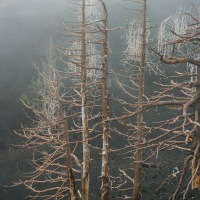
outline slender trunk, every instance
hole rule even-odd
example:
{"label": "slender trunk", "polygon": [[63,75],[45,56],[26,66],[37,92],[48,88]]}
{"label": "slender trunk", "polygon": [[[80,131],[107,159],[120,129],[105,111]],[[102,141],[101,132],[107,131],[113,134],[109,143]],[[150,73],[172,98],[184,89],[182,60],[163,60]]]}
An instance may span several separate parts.
{"label": "slender trunk", "polygon": [[[65,151],[66,166],[67,176],[68,181],[67,181],[69,185],[70,199],[73,200],[78,200],[77,192],[76,188],[75,181],[72,169],[71,151],[70,146],[69,137],[68,126],[68,122],[65,118],[64,114],[62,110],[62,102],[61,98],[59,94],[59,87],[57,91],[56,90],[56,95],[58,104],[59,118],[64,120],[66,122],[62,125],[58,125],[58,127],[62,133],[62,138],[65,143],[64,149]],[[57,79],[58,81],[58,78]]]}
{"label": "slender trunk", "polygon": [[110,198],[111,182],[109,176],[109,158],[108,154],[109,146],[108,138],[109,134],[109,125],[107,121],[106,120],[108,119],[109,115],[109,103],[108,84],[108,78],[107,80],[108,74],[108,26],[108,15],[105,3],[101,0],[104,10],[104,27],[102,31],[104,35],[103,50],[103,54],[102,73],[102,93],[103,97],[102,102],[102,121],[103,119],[102,126],[102,141],[103,144],[102,149],[102,171],[101,178],[102,176],[101,196],[101,200],[109,200]]}
{"label": "slender trunk", "polygon": [[[135,163],[135,167],[134,165],[135,171],[134,181],[133,194],[133,200],[137,200],[141,198],[141,194],[143,175],[141,162],[142,160],[142,150],[141,146],[143,138],[143,113],[141,112],[137,117],[137,127],[136,146]],[[139,76],[139,80],[138,99],[138,103],[142,102],[143,101],[144,93],[145,70],[146,58],[146,23],[147,11],[146,0],[143,0],[144,5],[143,6],[143,17],[142,34],[142,38],[141,55],[141,59]]]}
{"label": "slender trunk", "polygon": [[89,196],[89,186],[90,176],[89,178],[90,172],[90,156],[89,139],[88,110],[87,104],[86,85],[86,79],[87,75],[86,66],[86,27],[85,8],[85,0],[82,0],[82,29],[81,48],[81,101],[82,125],[82,130],[83,150],[83,155],[82,174],[82,200],[88,200]]}
{"label": "slender trunk", "polygon": [[[192,162],[192,179],[193,177],[192,184],[192,189],[199,188],[200,188],[200,171],[199,167],[200,163],[200,128],[198,125],[195,132],[195,133],[193,137],[193,142],[192,140],[193,146],[193,152],[194,154]],[[194,109],[195,109],[195,121],[199,123],[200,123],[200,102],[197,102]],[[196,89],[196,94],[197,92],[200,96],[200,68],[198,65],[197,70],[197,83],[198,87]]]}
{"label": "slender trunk", "polygon": [[71,153],[70,149],[69,136],[67,124],[67,121],[62,128],[61,131],[62,129],[63,134],[63,138],[64,142],[66,142],[65,148],[66,156],[66,160],[67,172],[69,187],[70,194],[70,198],[71,200],[75,200],[79,199],[77,197],[77,192],[75,184],[75,181],[72,169]]}

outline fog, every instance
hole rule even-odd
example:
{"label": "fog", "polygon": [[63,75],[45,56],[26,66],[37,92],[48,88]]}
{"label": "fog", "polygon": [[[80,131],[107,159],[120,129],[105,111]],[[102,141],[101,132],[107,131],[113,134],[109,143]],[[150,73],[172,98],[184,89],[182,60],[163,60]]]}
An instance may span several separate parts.
{"label": "fog", "polygon": [[[0,0],[0,89],[1,93],[0,98],[0,170],[1,174],[0,180],[0,184],[10,184],[12,180],[19,177],[20,173],[17,167],[22,152],[11,145],[17,140],[13,131],[19,129],[22,122],[25,123],[29,121],[22,105],[19,100],[21,94],[27,92],[30,82],[36,73],[33,62],[39,67],[45,55],[45,49],[51,36],[56,44],[62,44],[58,34],[59,30],[58,25],[64,20],[70,20],[74,17],[70,15],[69,5],[67,0]],[[152,23],[156,26],[164,19],[171,14],[173,14],[178,6],[187,4],[188,6],[190,1],[186,0],[148,0],[148,16]],[[108,6],[109,14],[109,27],[115,27],[122,26],[125,19],[130,19],[132,16],[137,17],[137,15],[124,7],[128,7],[130,3],[120,0],[105,0]],[[120,36],[122,32],[118,33],[112,33],[111,43],[111,47],[114,53],[111,57],[111,68],[118,67],[119,55],[121,46],[120,41],[123,43]],[[18,200],[25,199],[23,192],[21,191],[5,189],[4,193],[0,187],[0,199],[5,200]],[[16,192],[16,196],[12,196],[12,192]]]}

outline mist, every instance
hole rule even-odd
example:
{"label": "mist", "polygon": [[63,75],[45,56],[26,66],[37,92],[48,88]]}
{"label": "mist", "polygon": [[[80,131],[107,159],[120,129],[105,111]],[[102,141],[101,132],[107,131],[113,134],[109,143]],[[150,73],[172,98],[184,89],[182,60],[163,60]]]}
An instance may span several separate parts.
{"label": "mist", "polygon": [[[22,122],[24,124],[31,122],[27,116],[26,112],[19,99],[22,93],[28,93],[30,82],[36,75],[36,70],[34,65],[41,66],[42,61],[45,57],[45,50],[51,36],[55,44],[58,45],[62,44],[59,33],[63,20],[69,21],[74,19],[69,7],[68,0],[0,0],[0,89],[1,93],[0,98],[0,162],[1,180],[0,184],[9,184],[14,180],[20,177],[20,173],[24,169],[22,157],[25,154],[21,150],[12,146],[12,144],[15,144],[17,139],[13,130],[19,130]],[[151,22],[156,26],[164,19],[175,12],[180,5],[189,5],[189,0],[148,0],[148,15]],[[124,21],[133,17],[137,17],[137,13],[133,15],[133,11],[126,9],[130,3],[120,0],[107,0],[107,4],[109,13],[109,27],[113,28],[124,25]],[[119,67],[119,61],[121,49],[123,45],[121,38],[123,31],[114,32],[110,38],[111,48],[113,52],[110,59],[111,68]],[[0,199],[5,200],[20,200],[25,199],[23,191],[5,189],[5,191],[0,190]],[[21,166],[19,171],[18,164]]]}

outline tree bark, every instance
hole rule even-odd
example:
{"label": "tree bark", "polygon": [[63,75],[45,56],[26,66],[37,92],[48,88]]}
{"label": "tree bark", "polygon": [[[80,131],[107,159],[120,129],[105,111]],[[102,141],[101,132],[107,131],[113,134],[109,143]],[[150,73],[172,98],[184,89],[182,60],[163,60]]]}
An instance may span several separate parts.
{"label": "tree bark", "polygon": [[60,126],[60,128],[63,133],[63,138],[64,142],[66,142],[65,148],[66,156],[67,175],[69,186],[70,196],[71,200],[76,200],[78,199],[77,192],[76,188],[74,175],[72,169],[71,153],[70,149],[69,136],[67,124],[67,121],[62,128]]}
{"label": "tree bark", "polygon": [[83,150],[83,154],[82,173],[82,200],[88,200],[89,196],[89,191],[90,173],[90,156],[89,137],[89,133],[88,114],[87,95],[86,94],[87,90],[86,85],[87,79],[86,60],[86,27],[85,8],[85,0],[82,0],[82,28],[81,47],[81,104],[82,124],[82,132]]}
{"label": "tree bark", "polygon": [[102,171],[101,178],[102,176],[101,196],[101,200],[110,200],[111,182],[109,176],[109,157],[108,153],[109,149],[109,143],[108,139],[109,135],[109,123],[110,122],[106,121],[109,117],[109,104],[108,83],[108,14],[105,3],[101,0],[104,11],[104,28],[102,31],[104,35],[103,48],[103,53],[102,74],[102,93],[103,97],[102,102],[102,121],[103,119],[102,126],[102,144],[103,142],[102,151]]}
{"label": "tree bark", "polygon": [[[193,160],[192,161],[192,189],[199,188],[200,188],[200,171],[199,167],[200,163],[200,128],[198,125],[196,129],[196,130],[192,139]],[[195,122],[196,122],[200,123],[200,104],[199,100],[200,98],[198,98],[197,102],[196,102],[194,107],[195,111]],[[198,65],[197,68],[197,85],[200,84],[200,68]],[[196,87],[196,94],[200,94],[200,86]]]}
{"label": "tree bark", "polygon": [[[142,167],[141,160],[142,162],[142,150],[141,146],[143,139],[143,112],[142,112],[137,115],[137,127],[136,146],[135,161],[134,165],[135,173],[134,179],[133,194],[133,200],[137,200],[141,198],[141,193],[143,176]],[[139,103],[143,101],[144,93],[145,70],[146,60],[146,23],[147,11],[146,0],[143,0],[143,14],[142,37],[141,56],[140,68],[139,77],[138,102]]]}

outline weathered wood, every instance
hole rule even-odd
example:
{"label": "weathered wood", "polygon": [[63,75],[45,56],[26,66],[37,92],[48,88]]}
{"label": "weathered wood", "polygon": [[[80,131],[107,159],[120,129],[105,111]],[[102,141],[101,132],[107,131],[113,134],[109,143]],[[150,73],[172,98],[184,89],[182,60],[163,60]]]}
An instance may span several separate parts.
{"label": "weathered wood", "polygon": [[81,37],[81,105],[82,125],[82,131],[83,151],[82,174],[82,200],[87,200],[89,199],[90,175],[90,156],[89,137],[89,131],[88,114],[87,95],[86,97],[87,87],[87,78],[86,59],[86,48],[87,50],[86,43],[86,16],[85,9],[86,3],[85,5],[85,0],[82,0],[82,10]]}
{"label": "weathered wood", "polygon": [[104,36],[103,43],[103,53],[102,74],[102,122],[102,166],[101,177],[102,181],[101,190],[101,200],[110,200],[111,183],[109,175],[109,144],[108,140],[109,134],[109,123],[110,122],[106,121],[109,117],[109,103],[108,82],[108,14],[106,6],[103,0],[101,0],[104,12],[104,17],[103,21],[104,23],[104,27],[102,28],[102,32]]}
{"label": "weathered wood", "polygon": [[[192,168],[192,189],[199,188],[200,188],[200,171],[199,167],[200,161],[200,127],[198,126],[197,125],[196,130],[192,138],[192,149],[193,153]],[[196,87],[196,93],[197,99],[194,106],[195,118],[195,122],[200,123],[200,102],[199,97],[200,91],[200,87]],[[197,70],[197,79],[196,84],[199,85],[200,83],[200,67],[198,67]]]}
{"label": "weathered wood", "polygon": [[[134,179],[133,194],[132,199],[134,200],[138,200],[141,198],[142,182],[143,178],[142,165],[141,160],[142,162],[142,149],[141,147],[143,139],[143,112],[142,112],[137,115],[137,127],[136,146],[135,161],[134,166],[135,172]],[[147,4],[146,6],[147,1],[143,0],[143,8],[142,27],[142,35],[141,40],[142,38],[141,44],[142,42],[141,51],[141,56],[140,67],[139,78],[138,99],[138,103],[142,102],[143,101],[144,93],[145,76],[146,60],[146,45],[147,17]]]}

